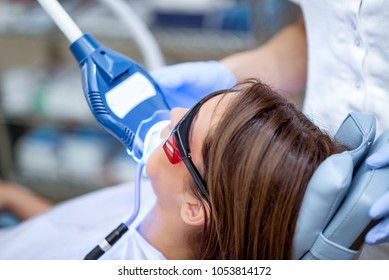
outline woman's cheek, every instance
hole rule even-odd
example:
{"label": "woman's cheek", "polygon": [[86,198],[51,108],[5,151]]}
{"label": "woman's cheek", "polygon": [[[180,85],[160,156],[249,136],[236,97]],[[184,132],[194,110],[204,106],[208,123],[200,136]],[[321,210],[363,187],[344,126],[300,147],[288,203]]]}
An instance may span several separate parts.
{"label": "woman's cheek", "polygon": [[161,159],[160,150],[162,150],[162,147],[158,146],[150,155],[147,161],[146,166],[146,173],[147,175],[150,179],[155,178],[156,175],[157,177],[158,169],[163,168],[163,163],[162,165]]}
{"label": "woman's cheek", "polygon": [[154,193],[155,193],[160,204],[167,205],[172,203],[171,199],[173,198],[172,194],[176,192],[176,185],[179,181],[179,173],[177,169],[177,165],[172,165],[168,160],[161,146],[159,146],[152,152],[146,164],[146,172],[150,180]]}

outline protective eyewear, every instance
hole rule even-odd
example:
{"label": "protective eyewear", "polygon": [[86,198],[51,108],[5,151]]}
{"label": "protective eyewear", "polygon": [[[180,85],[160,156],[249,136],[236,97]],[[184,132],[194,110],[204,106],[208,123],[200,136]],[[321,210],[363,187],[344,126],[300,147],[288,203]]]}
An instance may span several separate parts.
{"label": "protective eyewear", "polygon": [[199,188],[203,197],[209,202],[209,198],[206,184],[199,172],[192,161],[190,153],[191,153],[189,144],[190,132],[191,125],[193,120],[203,104],[213,97],[222,94],[226,93],[226,89],[221,91],[217,91],[205,97],[201,100],[193,107],[189,110],[173,129],[167,138],[164,144],[163,143],[163,148],[167,157],[172,164],[176,164],[183,161],[196,184]]}

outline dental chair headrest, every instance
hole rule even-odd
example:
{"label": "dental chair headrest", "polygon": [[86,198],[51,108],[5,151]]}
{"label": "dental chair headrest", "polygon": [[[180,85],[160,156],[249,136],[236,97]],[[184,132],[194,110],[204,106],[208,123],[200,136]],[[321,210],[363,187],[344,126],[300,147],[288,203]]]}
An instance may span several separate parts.
{"label": "dental chair headrest", "polygon": [[[369,182],[366,178],[365,173],[371,173],[362,162],[367,154],[375,136],[375,118],[371,115],[359,113],[350,113],[344,121],[335,136],[335,141],[347,146],[349,150],[329,157],[323,161],[313,175],[308,185],[299,215],[293,245],[293,259],[351,259],[355,257],[357,250],[350,249],[351,246],[366,227],[370,220],[367,214],[374,198],[366,198],[366,189]],[[372,197],[377,197],[385,191],[380,190]],[[361,170],[352,178],[359,166]],[[371,185],[369,189],[375,189]],[[387,176],[389,181],[389,171]]]}

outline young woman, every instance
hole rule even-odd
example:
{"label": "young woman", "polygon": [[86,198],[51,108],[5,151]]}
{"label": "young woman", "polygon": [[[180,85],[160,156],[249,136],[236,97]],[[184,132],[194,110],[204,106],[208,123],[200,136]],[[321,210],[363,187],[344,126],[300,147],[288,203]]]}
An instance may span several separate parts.
{"label": "young woman", "polygon": [[[131,234],[123,237],[127,243],[118,243],[112,256],[107,253],[107,258],[129,258],[139,256],[136,252],[129,254],[129,250],[146,250],[144,246],[137,246],[145,243],[148,251],[154,250],[154,256],[159,253],[157,258],[178,259],[290,259],[292,255],[292,243],[299,210],[306,187],[314,171],[325,158],[340,151],[339,147],[324,133],[315,126],[293,105],[262,83],[255,81],[250,81],[236,86],[234,90],[220,91],[207,96],[190,110],[174,109],[171,115],[171,123],[162,133],[166,141],[151,154],[146,167],[155,197],[143,219],[135,229],[136,235]],[[37,259],[42,251],[37,248]],[[50,244],[50,238],[46,238],[45,242]],[[10,245],[6,250],[13,250]],[[82,202],[77,207],[82,208]],[[6,253],[0,257],[6,258]],[[0,234],[0,247],[2,242]]]}

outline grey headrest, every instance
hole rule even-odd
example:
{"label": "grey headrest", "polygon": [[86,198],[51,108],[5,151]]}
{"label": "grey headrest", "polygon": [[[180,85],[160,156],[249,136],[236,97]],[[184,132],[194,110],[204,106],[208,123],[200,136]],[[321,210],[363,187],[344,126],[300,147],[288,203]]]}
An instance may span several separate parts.
{"label": "grey headrest", "polygon": [[303,201],[298,220],[294,238],[293,251],[293,259],[302,259],[310,250],[334,216],[349,190],[351,184],[354,171],[359,165],[366,155],[375,137],[375,120],[374,115],[358,113],[350,113],[342,124],[335,136],[335,140],[340,143],[344,144],[350,149],[342,153],[333,155],[327,158],[318,168],[313,175],[308,185]]}
{"label": "grey headrest", "polygon": [[[304,259],[354,259],[364,242],[365,235],[370,226],[374,223],[368,214],[370,208],[376,200],[389,191],[389,167],[372,170],[363,162],[358,169],[353,177],[351,185],[344,200],[336,213],[310,250],[304,257]],[[366,157],[371,155],[384,145],[389,143],[389,131],[385,131],[374,143]]]}

